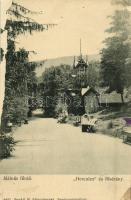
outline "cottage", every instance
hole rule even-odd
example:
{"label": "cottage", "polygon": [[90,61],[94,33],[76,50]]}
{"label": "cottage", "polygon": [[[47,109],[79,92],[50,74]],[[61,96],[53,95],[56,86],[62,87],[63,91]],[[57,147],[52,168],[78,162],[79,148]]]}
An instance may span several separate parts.
{"label": "cottage", "polygon": [[81,92],[82,100],[84,105],[85,111],[85,113],[94,113],[98,111],[99,109],[99,93],[93,88],[88,86],[87,88],[82,88]]}
{"label": "cottage", "polygon": [[115,92],[111,92],[113,93],[101,93],[99,97],[100,108],[101,107],[116,107],[116,108],[121,106],[123,103],[121,97],[121,95]]}

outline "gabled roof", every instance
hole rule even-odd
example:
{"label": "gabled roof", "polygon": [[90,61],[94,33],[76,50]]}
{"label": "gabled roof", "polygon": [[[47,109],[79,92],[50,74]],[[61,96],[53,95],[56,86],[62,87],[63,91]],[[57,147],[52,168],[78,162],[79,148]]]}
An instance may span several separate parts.
{"label": "gabled roof", "polygon": [[103,104],[112,103],[122,103],[121,96],[121,95],[115,92],[111,92],[113,93],[106,93],[100,94],[99,98],[99,102]]}
{"label": "gabled roof", "polygon": [[89,86],[86,88],[82,88],[81,93],[82,96],[85,95],[86,91],[87,93],[90,88]]}
{"label": "gabled roof", "polygon": [[99,93],[93,88],[89,86],[86,88],[82,88],[81,93],[82,96],[84,96],[88,94],[88,93],[92,91],[94,93],[97,95],[99,95]]}

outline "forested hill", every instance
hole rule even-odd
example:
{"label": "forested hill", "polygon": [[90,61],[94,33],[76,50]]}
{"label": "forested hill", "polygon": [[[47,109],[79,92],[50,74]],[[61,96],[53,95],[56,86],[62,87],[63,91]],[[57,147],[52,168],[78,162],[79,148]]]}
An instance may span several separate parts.
{"label": "forested hill", "polygon": [[[71,65],[73,64],[74,57],[72,56],[67,56],[65,57],[60,57],[52,59],[49,59],[44,62],[42,61],[38,61],[38,66],[36,70],[36,73],[37,77],[40,77],[44,71],[46,67],[47,68],[48,68],[52,66],[58,66],[62,64]],[[88,58],[89,61],[93,60],[98,61],[100,60],[100,55],[89,55]]]}

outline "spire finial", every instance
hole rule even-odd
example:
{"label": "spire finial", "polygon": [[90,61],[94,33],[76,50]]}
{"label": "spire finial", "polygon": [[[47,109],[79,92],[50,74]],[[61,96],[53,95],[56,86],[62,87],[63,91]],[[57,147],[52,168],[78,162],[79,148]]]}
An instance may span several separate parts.
{"label": "spire finial", "polygon": [[82,56],[82,46],[81,37],[80,40],[80,56]]}
{"label": "spire finial", "polygon": [[75,69],[75,55],[74,58],[73,66]]}
{"label": "spire finial", "polygon": [[86,64],[88,64],[88,56],[86,54]]}

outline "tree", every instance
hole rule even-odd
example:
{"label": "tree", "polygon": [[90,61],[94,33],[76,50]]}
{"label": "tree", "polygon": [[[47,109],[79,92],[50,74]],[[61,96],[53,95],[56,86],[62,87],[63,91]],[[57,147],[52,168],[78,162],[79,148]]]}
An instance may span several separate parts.
{"label": "tree", "polygon": [[131,1],[129,0],[112,0],[112,3],[115,4],[119,4],[125,6],[131,6]]}
{"label": "tree", "polygon": [[88,85],[91,87],[96,87],[100,85],[100,63],[97,61],[92,61],[89,63],[87,77]]}
{"label": "tree", "polygon": [[[109,37],[104,41],[105,43],[105,47],[101,52],[101,66],[102,78],[103,82],[102,85],[104,86],[108,86],[109,88],[108,92],[116,91],[117,92],[121,94],[122,102],[124,102],[123,95],[124,88],[125,88],[127,84],[126,67],[126,61],[129,55],[129,52],[130,46],[128,42],[126,42],[129,36],[129,31],[128,31],[130,15],[130,13],[124,6],[124,9],[120,10],[116,10],[113,16],[111,16],[112,21],[111,22],[111,27],[107,30],[105,31],[112,35]],[[115,3],[119,3],[121,2],[123,4],[128,1],[115,1]]]}
{"label": "tree", "polygon": [[34,82],[36,81],[35,76],[34,69],[35,71],[35,64],[33,63],[29,63],[29,59],[28,58],[29,52],[24,49],[20,49],[17,53],[15,47],[15,40],[19,34],[24,34],[28,32],[30,34],[35,31],[42,31],[48,28],[48,25],[40,24],[36,22],[32,19],[28,17],[28,14],[39,14],[36,12],[32,12],[31,10],[27,9],[22,6],[18,4],[13,2],[11,8],[7,11],[10,16],[9,19],[7,19],[5,28],[8,32],[8,45],[6,57],[6,67],[5,96],[2,117],[1,125],[1,129],[4,133],[6,130],[7,122],[9,121],[13,121],[14,123],[14,119],[20,120],[27,117],[28,109],[27,101],[26,99],[30,91],[33,87]]}
{"label": "tree", "polygon": [[53,67],[53,66],[48,69],[47,68],[43,74],[42,79],[43,88],[42,91],[42,96],[44,103],[44,110],[45,116],[55,116],[56,112],[56,107],[60,107],[58,106],[57,106],[61,97],[62,100],[65,91],[70,88],[72,84],[71,75],[71,67],[67,65],[61,65],[59,66]]}
{"label": "tree", "polygon": [[[67,109],[67,103],[68,105],[68,111],[76,114],[84,112],[83,111],[81,95],[81,84],[79,84],[79,76],[75,75],[74,77],[74,72],[72,67],[68,65],[61,65],[59,66],[53,67],[53,66],[45,70],[45,71],[42,76],[41,91],[41,95],[43,99],[43,108],[45,116],[51,117],[56,115],[57,114],[61,111]],[[89,86],[94,87],[99,85],[99,67],[101,65],[97,62],[93,61],[89,64],[88,71],[87,75],[88,74],[86,78],[88,82]],[[76,94],[73,97],[72,93]]]}
{"label": "tree", "polygon": [[3,61],[4,52],[2,48],[0,48],[0,64],[1,62],[2,61]]}

